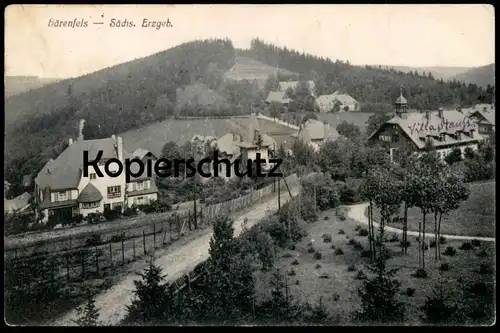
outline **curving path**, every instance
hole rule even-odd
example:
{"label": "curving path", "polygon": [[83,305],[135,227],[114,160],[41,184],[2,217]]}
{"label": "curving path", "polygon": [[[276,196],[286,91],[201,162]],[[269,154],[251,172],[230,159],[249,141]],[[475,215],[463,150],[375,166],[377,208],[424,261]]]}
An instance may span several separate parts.
{"label": "curving path", "polygon": [[[365,216],[365,211],[369,205],[368,203],[364,203],[355,205],[348,206],[349,210],[347,216],[363,224],[368,225],[368,219],[366,215]],[[469,240],[476,239],[482,241],[491,242],[495,242],[495,238],[485,237],[462,236],[460,235],[451,235],[441,234],[448,239],[463,240]],[[399,234],[403,234],[403,230],[387,226],[385,226],[385,231]],[[418,237],[418,232],[412,231],[407,231],[407,235]],[[374,227],[378,227],[379,223],[373,222]]]}
{"label": "curving path", "polygon": [[[192,270],[195,266],[208,258],[209,243],[213,233],[210,229],[205,234],[174,250],[167,250],[155,260],[155,264],[164,268],[164,272],[167,274],[166,281],[172,281]],[[109,289],[103,292],[96,297],[96,305],[100,310],[100,315],[99,320],[104,321],[108,325],[116,325],[120,323],[126,314],[126,305],[130,304],[135,289],[134,280],[140,279],[136,273],[131,273]],[[277,210],[278,205],[277,194],[259,201],[250,206],[246,212],[237,212],[230,214],[234,219],[234,236],[237,237],[241,232],[244,226],[249,228],[258,222],[270,212]],[[47,325],[52,326],[76,326],[73,321],[77,316],[76,310],[72,310]],[[281,190],[281,203],[283,204],[291,199],[287,190]],[[290,189],[293,196],[297,195],[298,191],[298,187],[294,184]],[[142,267],[137,267],[137,270],[141,270],[148,264],[142,264]]]}

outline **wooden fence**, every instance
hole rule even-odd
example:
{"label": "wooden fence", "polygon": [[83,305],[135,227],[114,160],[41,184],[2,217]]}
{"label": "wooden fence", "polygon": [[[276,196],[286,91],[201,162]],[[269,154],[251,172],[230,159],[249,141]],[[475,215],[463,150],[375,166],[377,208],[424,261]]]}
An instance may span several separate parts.
{"label": "wooden fence", "polygon": [[[52,267],[52,274],[50,279],[61,278],[71,281],[81,281],[94,277],[101,277],[114,274],[115,269],[152,253],[157,249],[162,248],[169,244],[194,231],[196,222],[197,229],[202,229],[213,224],[218,217],[240,210],[254,203],[260,199],[277,191],[273,184],[259,190],[255,190],[245,195],[235,199],[201,208],[196,216],[191,211],[181,214],[173,214],[160,221],[152,218],[152,222],[146,221],[139,227],[135,225],[124,227],[119,230],[112,230],[102,233],[97,232],[91,235],[80,235],[62,240],[48,242],[25,248],[21,247],[5,250],[4,254],[9,264],[15,267],[25,267],[29,261],[45,262]],[[297,175],[293,174],[285,179],[289,187],[297,182]],[[191,274],[190,279],[195,280],[203,266],[199,266]],[[286,185],[281,181],[281,189],[286,191]]]}

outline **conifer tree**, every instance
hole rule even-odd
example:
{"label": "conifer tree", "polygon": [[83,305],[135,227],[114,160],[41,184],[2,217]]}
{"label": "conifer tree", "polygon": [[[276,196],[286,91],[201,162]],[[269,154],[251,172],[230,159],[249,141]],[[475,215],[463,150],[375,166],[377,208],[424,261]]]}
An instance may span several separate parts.
{"label": "conifer tree", "polygon": [[82,326],[97,326],[100,324],[98,320],[99,316],[99,311],[100,309],[96,307],[95,303],[95,299],[93,297],[89,296],[85,305],[81,307],[77,308],[78,318],[74,321],[77,325]]}

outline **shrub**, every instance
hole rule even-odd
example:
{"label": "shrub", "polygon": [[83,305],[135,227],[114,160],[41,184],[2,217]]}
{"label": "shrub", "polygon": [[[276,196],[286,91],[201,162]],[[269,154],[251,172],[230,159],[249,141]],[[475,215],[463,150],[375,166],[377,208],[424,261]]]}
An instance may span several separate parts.
{"label": "shrub", "polygon": [[465,242],[461,245],[460,249],[463,250],[471,250],[473,249],[473,245],[469,242]]}
{"label": "shrub", "polygon": [[342,229],[341,228],[338,232],[338,234],[342,234],[341,235],[345,234],[345,231]]}
{"label": "shrub", "polygon": [[481,263],[478,273],[481,274],[486,275],[488,274],[492,274],[493,272],[493,271],[492,267],[488,264],[483,263],[482,265]]}
{"label": "shrub", "polygon": [[368,234],[369,234],[367,229],[360,229],[358,233],[359,236],[363,236],[364,237],[368,236]]}
{"label": "shrub", "polygon": [[487,249],[482,249],[482,250],[477,253],[477,254],[479,257],[483,257],[483,258],[488,256],[488,254],[486,250]]}
{"label": "shrub", "polygon": [[352,264],[348,266],[347,270],[348,272],[352,272],[356,271],[356,267]]}
{"label": "shrub", "polygon": [[334,244],[333,243],[330,247],[330,248],[335,250],[336,249],[336,245]]}
{"label": "shrub", "polygon": [[311,253],[315,252],[315,251],[314,247],[309,247],[307,251],[309,252],[307,253]]}
{"label": "shrub", "polygon": [[295,250],[296,248],[295,244],[293,244],[289,246],[290,251],[291,250]]}
{"label": "shrub", "polygon": [[359,250],[363,250],[363,246],[358,242],[354,245],[354,249]]}
{"label": "shrub", "polygon": [[338,301],[340,299],[340,295],[336,293],[335,293],[332,298],[333,298],[334,301]]}
{"label": "shrub", "polygon": [[292,261],[291,265],[299,265],[299,261],[296,259],[293,261]]}
{"label": "shrub", "polygon": [[478,247],[482,244],[481,243],[478,239],[473,239],[471,242],[472,245],[476,247]]}
{"label": "shrub", "polygon": [[322,267],[321,264],[317,263],[315,266],[315,269],[320,269]]}
{"label": "shrub", "polygon": [[285,253],[281,256],[284,258],[291,258],[293,255],[290,253]]}
{"label": "shrub", "polygon": [[341,248],[337,248],[335,251],[335,255],[343,255],[344,253]]}
{"label": "shrub", "polygon": [[444,236],[440,236],[439,240],[440,244],[445,244],[446,242],[446,238]]}
{"label": "shrub", "polygon": [[355,277],[358,280],[362,280],[366,278],[366,274],[361,270],[359,270]]}
{"label": "shrub", "polygon": [[341,213],[340,218],[339,216],[340,220],[341,221],[345,221],[346,219],[346,217],[344,213]]}
{"label": "shrub", "polygon": [[365,258],[369,258],[371,254],[371,251],[369,250],[364,250],[364,248],[361,252],[361,257]]}
{"label": "shrub", "polygon": [[355,231],[359,231],[361,228],[361,226],[359,225],[357,225],[354,230]]}
{"label": "shrub", "polygon": [[308,247],[312,247],[313,246],[313,242],[311,240],[307,245]]}
{"label": "shrub", "polygon": [[328,279],[329,277],[330,276],[326,273],[322,273],[319,277],[319,278],[324,279]]}
{"label": "shrub", "polygon": [[410,297],[414,295],[415,291],[416,291],[415,288],[408,287],[405,292],[406,295]]}
{"label": "shrub", "polygon": [[330,234],[324,234],[323,237],[323,241],[324,243],[328,243],[332,242],[332,235]]}
{"label": "shrub", "polygon": [[[406,241],[406,247],[410,247],[411,244],[410,241]],[[404,242],[402,241],[400,241],[400,247],[404,247]]]}
{"label": "shrub", "polygon": [[90,247],[100,245],[102,242],[100,235],[93,235],[87,239],[85,245],[85,246]]}
{"label": "shrub", "polygon": [[317,251],[314,253],[314,259],[319,260],[323,257],[322,256],[321,252]]}
{"label": "shrub", "polygon": [[351,238],[350,240],[349,238],[348,245],[354,245],[358,243],[355,239]]}
{"label": "shrub", "polygon": [[118,242],[122,242],[121,241],[126,239],[125,233],[120,233],[122,234],[114,235],[110,238],[110,242],[114,243]]}
{"label": "shrub", "polygon": [[423,269],[418,269],[414,275],[414,277],[419,278],[427,278],[428,276],[427,272]]}
{"label": "shrub", "polygon": [[299,280],[296,280],[295,285],[299,285],[300,284]]}
{"label": "shrub", "polygon": [[436,247],[436,243],[433,239],[429,244],[430,248],[435,248]]}
{"label": "shrub", "polygon": [[395,234],[393,234],[389,240],[389,242],[397,242],[399,241],[399,237]]}
{"label": "shrub", "polygon": [[291,270],[288,272],[288,276],[295,276],[296,274],[295,270],[291,269],[293,270]]}
{"label": "shrub", "polygon": [[448,246],[445,250],[443,254],[449,256],[454,256],[456,253],[456,249],[451,246]]}
{"label": "shrub", "polygon": [[328,215],[324,217],[324,220],[329,220],[330,219]]}
{"label": "shrub", "polygon": [[441,262],[440,269],[442,271],[447,271],[451,268],[450,267],[449,263],[447,263],[443,262],[442,264]]}

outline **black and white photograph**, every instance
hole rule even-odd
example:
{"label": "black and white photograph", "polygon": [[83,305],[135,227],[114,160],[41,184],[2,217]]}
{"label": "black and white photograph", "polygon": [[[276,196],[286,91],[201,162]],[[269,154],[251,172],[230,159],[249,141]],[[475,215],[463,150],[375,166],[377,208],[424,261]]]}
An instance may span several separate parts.
{"label": "black and white photograph", "polygon": [[4,10],[4,322],[9,326],[370,326],[491,326],[496,323],[495,174],[495,14],[493,5],[481,4],[343,4],[268,4],[62,5],[9,5]]}

